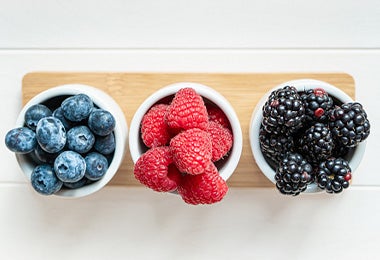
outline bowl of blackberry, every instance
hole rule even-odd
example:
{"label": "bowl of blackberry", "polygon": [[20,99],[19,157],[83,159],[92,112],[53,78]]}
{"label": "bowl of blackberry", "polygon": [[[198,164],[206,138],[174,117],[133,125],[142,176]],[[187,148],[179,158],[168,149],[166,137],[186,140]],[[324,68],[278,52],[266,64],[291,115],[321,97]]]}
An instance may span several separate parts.
{"label": "bowl of blackberry", "polygon": [[16,127],[8,131],[5,137],[5,144],[10,151],[15,153],[18,164],[36,192],[42,195],[53,195],[76,198],[91,194],[101,189],[110,181],[117,171],[124,157],[128,130],[125,118],[121,109],[111,96],[101,90],[94,87],[80,84],[67,84],[48,89],[34,96],[22,109],[16,121]]}
{"label": "bowl of blackberry", "polygon": [[283,83],[270,90],[260,101],[255,108],[251,118],[249,134],[251,148],[255,161],[262,172],[276,187],[281,194],[297,196],[302,193],[309,193],[326,192],[332,194],[340,193],[349,187],[353,177],[353,173],[359,165],[365,151],[366,140],[370,133],[370,124],[363,106],[355,101],[340,89],[326,82],[310,79],[301,79]]}
{"label": "bowl of blackberry", "polygon": [[135,163],[134,170],[134,176],[143,185],[157,192],[167,192],[179,195],[186,203],[194,205],[201,204],[211,204],[221,201],[228,191],[227,180],[233,173],[239,161],[242,150],[242,133],[240,123],[234,109],[224,96],[212,88],[199,83],[187,82],[179,82],[164,87],[151,94],[138,108],[131,121],[129,135],[129,146],[132,159]]}

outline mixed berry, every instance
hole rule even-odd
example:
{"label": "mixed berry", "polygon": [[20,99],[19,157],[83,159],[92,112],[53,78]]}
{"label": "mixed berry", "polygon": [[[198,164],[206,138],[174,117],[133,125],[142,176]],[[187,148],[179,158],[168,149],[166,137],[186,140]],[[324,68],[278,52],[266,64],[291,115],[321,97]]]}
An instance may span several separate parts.
{"label": "mixed berry", "polygon": [[277,188],[281,193],[295,196],[306,190],[309,184],[314,183],[321,189],[329,193],[338,193],[349,186],[352,175],[350,167],[346,157],[358,144],[366,139],[370,132],[370,124],[362,105],[357,102],[341,103],[331,96],[323,88],[317,88],[301,91],[291,86],[286,86],[272,92],[262,109],[263,119],[260,126],[259,137],[260,147],[267,160],[276,170],[275,179]]}
{"label": "mixed berry", "polygon": [[193,88],[181,88],[170,101],[154,104],[144,116],[141,123],[141,138],[147,150],[137,161],[134,167],[134,176],[144,185],[156,191],[163,192],[177,192],[187,204],[210,204],[218,202],[226,195],[228,188],[226,182],[220,175],[216,165],[228,156],[233,144],[233,137],[229,122],[222,110],[211,102],[203,99]]}
{"label": "mixed berry", "polygon": [[82,187],[101,179],[105,174],[111,162],[115,148],[115,138],[113,132],[116,123],[114,118],[110,112],[99,108],[94,105],[90,97],[85,94],[79,94],[71,96],[66,96],[47,101],[43,104],[35,104],[26,110],[24,118],[24,126],[10,130],[5,137],[6,146],[13,152],[27,155],[36,165],[31,175],[31,185],[39,193],[45,195],[55,194],[62,189],[74,189]]}

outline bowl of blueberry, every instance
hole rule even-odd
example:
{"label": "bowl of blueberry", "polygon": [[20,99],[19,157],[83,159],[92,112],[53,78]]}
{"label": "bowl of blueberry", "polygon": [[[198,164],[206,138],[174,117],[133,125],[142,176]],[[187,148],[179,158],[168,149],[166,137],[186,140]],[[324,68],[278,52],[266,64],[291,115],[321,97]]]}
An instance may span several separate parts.
{"label": "bowl of blueberry", "polygon": [[43,195],[55,195],[63,197],[82,197],[98,191],[110,181],[117,171],[124,157],[128,132],[128,128],[123,112],[117,103],[106,93],[94,87],[80,84],[68,84],[51,88],[36,95],[23,107],[16,121],[16,127],[8,132],[5,137],[5,143],[8,149],[15,153],[18,164],[36,192]]}
{"label": "bowl of blueberry", "polygon": [[189,82],[178,82],[161,88],[147,97],[137,110],[132,119],[129,134],[129,146],[132,159],[135,163],[134,170],[135,177],[140,183],[157,192],[167,192],[178,194],[187,204],[211,204],[221,201],[229,190],[226,182],[236,169],[242,152],[242,132],[240,123],[234,109],[225,97],[212,88],[199,83]]}
{"label": "bowl of blueberry", "polygon": [[253,156],[258,166],[263,173],[276,187],[282,194],[295,196],[304,193],[326,192],[332,194],[339,193],[349,187],[353,177],[353,173],[359,165],[365,151],[366,140],[370,133],[370,124],[363,106],[351,98],[344,92],[338,88],[326,82],[310,79],[301,79],[283,83],[272,89],[260,100],[252,114],[249,133],[250,143]]}

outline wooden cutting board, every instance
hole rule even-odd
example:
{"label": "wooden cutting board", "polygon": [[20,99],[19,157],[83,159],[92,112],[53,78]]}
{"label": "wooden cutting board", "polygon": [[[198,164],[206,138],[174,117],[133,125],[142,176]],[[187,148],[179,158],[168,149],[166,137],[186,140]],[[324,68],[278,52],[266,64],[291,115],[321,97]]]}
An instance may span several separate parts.
{"label": "wooden cutting board", "polygon": [[[248,134],[251,115],[259,99],[269,90],[279,84],[291,80],[307,78],[325,81],[341,89],[354,99],[355,95],[355,87],[354,80],[350,75],[343,73],[114,73],[92,72],[33,72],[25,75],[22,82],[22,100],[24,104],[39,92],[58,85],[76,83],[86,84],[99,88],[111,95],[124,111],[128,126],[138,107],[147,97],[160,88],[169,84],[177,82],[197,82],[210,86],[225,96],[234,108],[240,120],[243,134],[243,152],[238,167],[227,183],[232,187],[268,187],[273,185],[262,173],[257,166],[253,158],[250,147]],[[119,170],[110,183],[110,185],[141,185],[133,176],[133,163],[128,150],[125,159]]]}

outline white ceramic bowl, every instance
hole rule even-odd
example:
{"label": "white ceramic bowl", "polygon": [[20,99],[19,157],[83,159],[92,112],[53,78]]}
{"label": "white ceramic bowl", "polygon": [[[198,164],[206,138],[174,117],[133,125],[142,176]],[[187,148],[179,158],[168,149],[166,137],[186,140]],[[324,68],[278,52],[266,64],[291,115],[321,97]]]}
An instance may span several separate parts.
{"label": "white ceramic bowl", "polygon": [[220,93],[209,87],[198,83],[184,82],[175,83],[162,88],[151,95],[143,102],[137,110],[130,124],[129,138],[129,147],[131,156],[134,163],[138,160],[141,155],[149,149],[143,144],[140,133],[140,129],[142,118],[151,107],[159,101],[169,96],[173,96],[180,88],[192,88],[205,99],[213,103],[223,110],[230,123],[233,135],[233,146],[228,157],[224,159],[222,163],[217,165],[220,174],[223,179],[226,180],[231,176],[236,168],[240,158],[242,150],[242,133],[239,120],[233,108],[226,98],[220,94]]}
{"label": "white ceramic bowl", "polygon": [[[24,126],[24,118],[26,110],[33,105],[46,102],[55,103],[61,102],[62,96],[70,96],[83,93],[89,96],[95,105],[112,113],[116,121],[116,125],[114,131],[116,145],[112,161],[105,175],[99,180],[92,183],[76,189],[69,189],[63,188],[54,195],[65,197],[82,197],[93,193],[99,190],[103,187],[110,181],[117,171],[123,160],[125,153],[128,133],[128,129],[125,117],[119,105],[106,93],[94,87],[80,84],[68,84],[51,88],[40,93],[35,96],[24,106],[19,115],[16,122],[16,127]],[[30,158],[28,155],[16,154],[16,157],[19,165],[29,181],[30,180],[32,171],[36,165]]]}
{"label": "white ceramic bowl", "polygon": [[[255,108],[251,117],[249,133],[250,143],[251,149],[255,160],[258,166],[263,173],[271,182],[275,183],[275,170],[266,160],[260,148],[259,139],[259,134],[261,122],[263,117],[262,114],[262,108],[272,91],[287,86],[294,86],[298,91],[302,91],[313,88],[323,88],[330,96],[334,97],[344,103],[354,101],[348,95],[338,88],[328,83],[322,81],[310,79],[301,79],[286,82],[279,85],[267,92],[261,99]],[[362,142],[348,154],[345,157],[349,162],[352,172],[356,170],[361,161],[365,151],[366,141]],[[305,192],[310,193],[320,192],[322,190],[314,183],[308,185],[308,187]]]}

